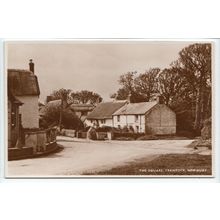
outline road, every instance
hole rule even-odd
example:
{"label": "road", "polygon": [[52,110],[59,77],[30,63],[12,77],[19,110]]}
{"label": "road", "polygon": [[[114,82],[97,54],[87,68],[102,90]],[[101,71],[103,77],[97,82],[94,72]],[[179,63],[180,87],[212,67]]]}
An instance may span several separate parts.
{"label": "road", "polygon": [[78,176],[85,172],[91,172],[105,170],[119,165],[123,165],[136,159],[146,157],[150,160],[154,159],[157,156],[163,154],[175,153],[179,154],[184,153],[193,153],[194,150],[190,148],[185,147],[193,141],[191,140],[160,140],[138,141],[96,141],[80,139],[76,139],[65,137],[58,137],[58,143],[65,148],[61,151],[45,157],[12,161],[8,161],[7,176],[10,177],[42,177],[49,176],[47,177],[58,176]]}

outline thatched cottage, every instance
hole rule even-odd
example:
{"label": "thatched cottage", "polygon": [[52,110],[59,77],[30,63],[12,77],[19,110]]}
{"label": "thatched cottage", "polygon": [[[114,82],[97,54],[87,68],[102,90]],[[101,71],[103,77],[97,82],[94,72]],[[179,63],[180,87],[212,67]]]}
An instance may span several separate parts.
{"label": "thatched cottage", "polygon": [[22,126],[25,128],[38,128],[39,126],[39,119],[38,104],[38,100],[40,93],[40,91],[37,77],[34,73],[34,64],[31,59],[29,65],[30,66],[30,70],[13,69],[8,69],[8,89],[13,96],[17,99],[23,104],[20,108],[20,113],[22,116]]}

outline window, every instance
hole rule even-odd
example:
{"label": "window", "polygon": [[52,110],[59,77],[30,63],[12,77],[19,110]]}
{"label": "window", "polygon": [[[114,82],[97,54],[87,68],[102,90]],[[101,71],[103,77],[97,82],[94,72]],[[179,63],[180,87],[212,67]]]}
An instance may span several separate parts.
{"label": "window", "polygon": [[136,131],[139,132],[139,126],[136,126]]}
{"label": "window", "polygon": [[120,115],[118,115],[117,118],[117,122],[120,122]]}
{"label": "window", "polygon": [[138,115],[135,115],[135,122],[138,122]]}
{"label": "window", "polygon": [[100,123],[105,124],[105,119],[104,119],[100,121],[102,122]]}
{"label": "window", "polygon": [[16,109],[15,105],[12,105],[11,119],[12,128],[13,127],[17,126],[16,125],[16,119],[17,121],[16,116]]}

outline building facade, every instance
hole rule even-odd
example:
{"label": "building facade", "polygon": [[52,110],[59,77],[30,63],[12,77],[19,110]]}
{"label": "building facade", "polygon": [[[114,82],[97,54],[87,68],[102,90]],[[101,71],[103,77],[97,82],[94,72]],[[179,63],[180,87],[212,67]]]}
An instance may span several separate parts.
{"label": "building facade", "polygon": [[105,126],[114,127],[113,118],[113,116],[114,112],[115,112],[127,103],[127,101],[116,101],[112,102],[107,102],[99,103],[96,107],[87,117],[85,121],[85,124],[88,126],[93,126],[100,127]]}
{"label": "building facade", "polygon": [[169,108],[164,104],[156,102],[142,102],[140,103],[130,103],[124,106],[117,111],[113,115],[113,123],[114,127],[121,128],[126,127],[132,129],[137,133],[142,133],[160,135],[170,135],[176,133],[176,114]]}
{"label": "building facade", "polygon": [[37,77],[34,73],[34,65],[30,59],[30,70],[12,69],[8,69],[8,90],[10,90],[11,94],[21,102],[24,104],[20,107],[20,113],[22,116],[22,124],[23,128],[39,128],[39,115],[38,100],[40,93],[40,91]]}

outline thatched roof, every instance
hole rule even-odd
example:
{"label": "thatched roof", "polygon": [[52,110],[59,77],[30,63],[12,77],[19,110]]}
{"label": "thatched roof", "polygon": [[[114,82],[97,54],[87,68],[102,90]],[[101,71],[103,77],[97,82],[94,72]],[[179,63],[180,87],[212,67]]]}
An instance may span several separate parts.
{"label": "thatched roof", "polygon": [[150,109],[154,107],[157,103],[156,101],[152,102],[148,102],[134,103],[130,103],[124,106],[114,113],[113,115],[138,115],[147,113]]}
{"label": "thatched roof", "polygon": [[126,101],[122,102],[107,102],[98,104],[96,108],[87,116],[87,119],[105,119],[112,118],[113,113],[117,111],[119,109],[124,105],[125,105]]}
{"label": "thatched roof", "polygon": [[40,91],[37,76],[32,72],[27,70],[13,69],[8,69],[8,88],[11,92],[13,95],[17,96],[34,95],[38,96],[40,95]]}
{"label": "thatched roof", "polygon": [[10,89],[8,92],[8,100],[9,100],[15,104],[20,105],[24,104],[23,103],[11,93]]}

